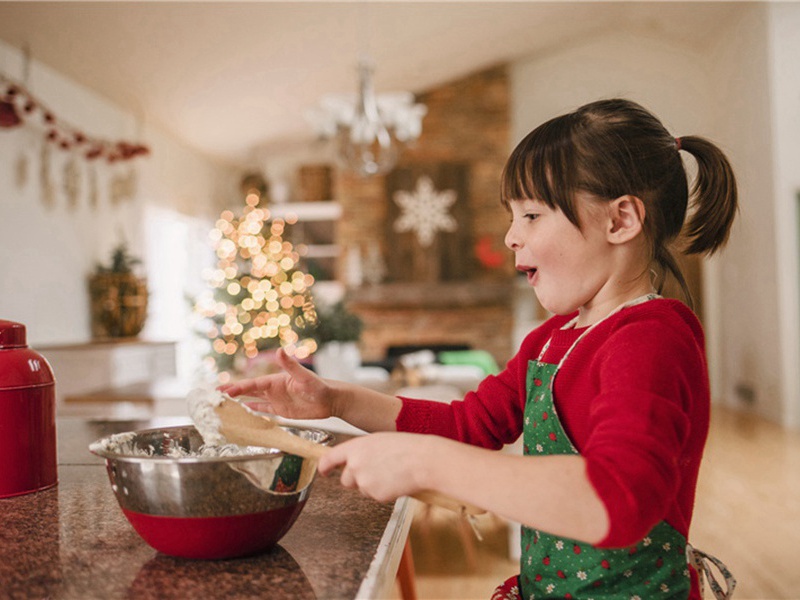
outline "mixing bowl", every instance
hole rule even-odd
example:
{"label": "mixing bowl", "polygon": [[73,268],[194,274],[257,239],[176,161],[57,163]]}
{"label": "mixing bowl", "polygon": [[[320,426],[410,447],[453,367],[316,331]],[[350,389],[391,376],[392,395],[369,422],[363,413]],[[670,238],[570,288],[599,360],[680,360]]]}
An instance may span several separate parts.
{"label": "mixing bowl", "polygon": [[[90,451],[104,458],[112,489],[124,514],[139,535],[151,546],[163,554],[194,559],[222,559],[254,554],[273,546],[290,528],[304,507],[316,474],[316,461],[286,454],[275,449],[251,447],[242,448],[234,455],[206,456],[201,453],[202,438],[194,426],[179,426],[122,433],[101,439],[90,446]],[[321,430],[284,427],[288,431],[319,443],[329,444],[333,436]]]}

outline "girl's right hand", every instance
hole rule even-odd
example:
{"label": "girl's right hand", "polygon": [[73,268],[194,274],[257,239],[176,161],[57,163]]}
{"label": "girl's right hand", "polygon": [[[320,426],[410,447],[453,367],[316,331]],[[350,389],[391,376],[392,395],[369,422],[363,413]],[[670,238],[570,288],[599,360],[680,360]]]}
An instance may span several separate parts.
{"label": "girl's right hand", "polygon": [[248,403],[254,409],[293,419],[320,419],[335,416],[333,408],[335,392],[327,382],[308,369],[304,367],[294,358],[287,355],[283,349],[278,349],[276,356],[277,361],[283,372],[239,381],[221,385],[216,389],[233,397],[244,395],[263,401],[259,403]]}

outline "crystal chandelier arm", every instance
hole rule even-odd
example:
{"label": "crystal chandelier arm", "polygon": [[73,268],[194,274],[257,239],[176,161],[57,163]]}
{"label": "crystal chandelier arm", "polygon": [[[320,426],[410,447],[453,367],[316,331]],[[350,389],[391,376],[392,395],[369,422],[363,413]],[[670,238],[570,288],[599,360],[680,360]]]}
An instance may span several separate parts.
{"label": "crystal chandelier arm", "polygon": [[388,148],[392,142],[389,132],[380,115],[372,81],[373,66],[365,59],[359,63],[359,95],[354,118],[350,131],[350,139],[355,144],[371,144],[376,140],[381,148]]}
{"label": "crystal chandelier arm", "polygon": [[357,97],[341,95],[324,97],[316,111],[307,113],[307,118],[320,136],[326,139],[336,138],[340,157],[345,166],[364,176],[387,172],[394,166],[400,146],[419,137],[422,131],[422,119],[428,110],[423,104],[416,104],[413,94],[405,92],[375,95],[372,76],[373,66],[369,59],[363,58],[358,63],[359,87]]}

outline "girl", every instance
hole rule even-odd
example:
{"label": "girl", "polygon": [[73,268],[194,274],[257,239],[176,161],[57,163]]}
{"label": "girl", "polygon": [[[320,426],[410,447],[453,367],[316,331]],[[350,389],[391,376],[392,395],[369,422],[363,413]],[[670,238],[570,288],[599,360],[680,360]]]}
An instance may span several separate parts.
{"label": "girl", "polygon": [[[359,427],[375,433],[337,445],[318,464],[322,474],[341,466],[341,483],[382,501],[433,489],[522,523],[521,573],[496,589],[495,598],[701,598],[697,568],[708,569],[702,554],[687,544],[699,467],[709,425],[709,392],[703,333],[696,317],[683,303],[658,296],[666,276],[675,277],[688,296],[687,286],[669,247],[683,234],[689,253],[712,253],[726,242],[737,207],[736,183],[729,163],[715,144],[696,136],[673,138],[656,117],[631,100],[611,99],[592,103],[536,127],[513,151],[502,174],[501,199],[512,217],[505,241],[544,308],[556,315],[530,333],[500,375],[487,377],[474,392],[451,404],[392,397],[349,384],[321,379],[281,352],[278,357],[284,373],[229,384],[220,389],[234,396],[244,394],[264,400],[273,412],[291,418],[339,417]],[[689,194],[681,152],[691,154],[697,162],[691,216],[685,225]],[[523,436],[524,457],[493,451]]]}

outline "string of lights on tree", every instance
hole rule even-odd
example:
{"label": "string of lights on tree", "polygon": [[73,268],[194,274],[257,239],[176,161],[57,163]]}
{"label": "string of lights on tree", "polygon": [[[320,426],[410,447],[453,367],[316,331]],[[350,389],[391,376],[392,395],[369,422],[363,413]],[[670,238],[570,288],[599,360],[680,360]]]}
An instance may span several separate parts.
{"label": "string of lights on tree", "polygon": [[281,348],[301,359],[310,356],[318,347],[313,337],[302,337],[304,332],[312,331],[317,322],[317,313],[309,292],[315,278],[297,268],[300,256],[291,243],[282,238],[286,222],[281,219],[270,220],[269,210],[257,207],[261,196],[252,190],[247,196],[242,216],[237,218],[230,210],[223,211],[210,233],[217,260],[216,267],[205,274],[212,289],[196,302],[194,311],[212,323],[207,331],[212,349],[210,359],[223,382],[230,378],[230,371],[237,368],[237,362],[256,358],[260,351]]}
{"label": "string of lights on tree", "polygon": [[61,119],[21,84],[0,73],[0,128],[12,128],[27,124],[43,127],[45,139],[60,149],[78,152],[87,160],[104,160],[110,163],[129,160],[150,154],[149,146],[122,140],[113,141],[91,136]]}

